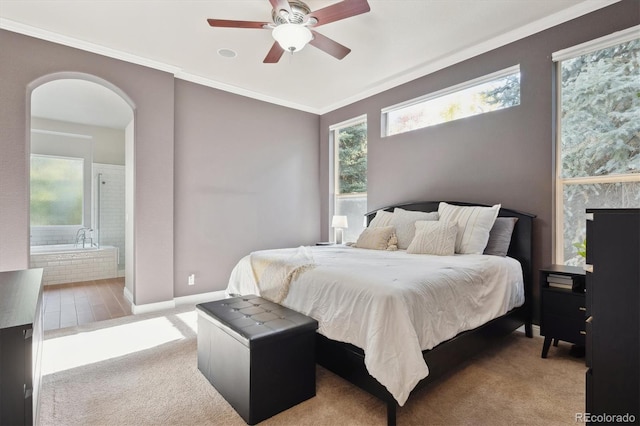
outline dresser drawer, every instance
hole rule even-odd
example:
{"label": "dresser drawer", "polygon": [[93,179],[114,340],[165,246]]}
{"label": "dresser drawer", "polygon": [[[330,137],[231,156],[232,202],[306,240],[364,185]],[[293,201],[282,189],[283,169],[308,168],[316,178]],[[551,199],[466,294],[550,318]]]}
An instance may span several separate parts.
{"label": "dresser drawer", "polygon": [[586,302],[584,294],[562,291],[557,291],[550,289],[545,289],[543,293],[544,314],[553,314],[553,315],[579,319],[584,322],[586,310]]}

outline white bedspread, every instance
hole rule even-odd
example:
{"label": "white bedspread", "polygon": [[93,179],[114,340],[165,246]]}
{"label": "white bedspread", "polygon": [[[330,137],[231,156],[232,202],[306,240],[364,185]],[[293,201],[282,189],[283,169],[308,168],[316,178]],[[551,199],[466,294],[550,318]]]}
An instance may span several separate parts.
{"label": "white bedspread", "polygon": [[[310,247],[315,265],[294,278],[282,305],[315,318],[319,323],[319,332],[330,339],[351,343],[365,351],[365,364],[370,374],[386,387],[400,405],[404,405],[411,391],[420,380],[429,374],[421,352],[431,348],[463,331],[475,328],[524,303],[523,277],[520,264],[513,258],[483,255],[436,256],[408,254],[404,251],[393,252],[359,249],[343,246]],[[232,271],[226,294],[261,294],[251,267],[250,256],[245,256]],[[285,254],[298,249],[276,250]]]}

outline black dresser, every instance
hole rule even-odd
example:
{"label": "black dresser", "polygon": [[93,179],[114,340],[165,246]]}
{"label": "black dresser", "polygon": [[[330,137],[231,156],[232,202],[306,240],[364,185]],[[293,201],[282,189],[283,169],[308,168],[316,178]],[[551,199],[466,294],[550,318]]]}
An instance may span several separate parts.
{"label": "black dresser", "polygon": [[586,342],[586,361],[588,369],[586,376],[586,409],[594,423],[610,423],[622,418],[602,416],[633,416],[632,424],[637,424],[640,420],[640,291],[640,209],[587,209],[586,301],[587,305]]}
{"label": "black dresser", "polygon": [[42,268],[17,271],[0,272],[0,425],[29,425],[38,423],[38,401],[40,386],[40,365],[42,345]]}

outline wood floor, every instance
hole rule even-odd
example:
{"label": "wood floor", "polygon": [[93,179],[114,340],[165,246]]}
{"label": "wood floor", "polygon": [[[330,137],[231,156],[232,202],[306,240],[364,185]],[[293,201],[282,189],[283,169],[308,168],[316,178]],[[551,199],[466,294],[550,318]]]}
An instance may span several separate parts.
{"label": "wood floor", "polygon": [[44,305],[44,329],[49,330],[68,327],[98,321],[125,316],[132,314],[130,305],[123,295],[124,285],[124,278],[111,279],[90,281],[48,286],[44,287],[43,301]]}

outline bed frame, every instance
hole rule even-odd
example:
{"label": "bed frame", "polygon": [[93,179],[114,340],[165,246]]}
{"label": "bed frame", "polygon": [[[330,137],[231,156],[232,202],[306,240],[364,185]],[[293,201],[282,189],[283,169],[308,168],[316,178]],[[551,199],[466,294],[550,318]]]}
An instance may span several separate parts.
{"label": "bed frame", "polygon": [[[446,373],[454,370],[457,366],[493,344],[502,337],[524,325],[527,338],[532,336],[532,226],[534,215],[501,208],[498,217],[518,217],[513,233],[508,255],[520,261],[523,271],[525,295],[525,304],[475,329],[463,332],[431,349],[423,352],[423,356],[429,368],[429,375],[417,384],[414,390],[431,382]],[[365,366],[363,350],[351,344],[335,341],[316,333],[316,351],[317,363],[387,403],[387,423],[395,426],[397,402],[387,389],[369,374]],[[391,211],[396,207],[408,210],[429,212],[438,210],[439,201],[427,201],[389,206],[382,210]],[[446,203],[463,206],[487,206],[481,204],[448,201]],[[376,210],[366,214],[368,225],[375,215]]]}

